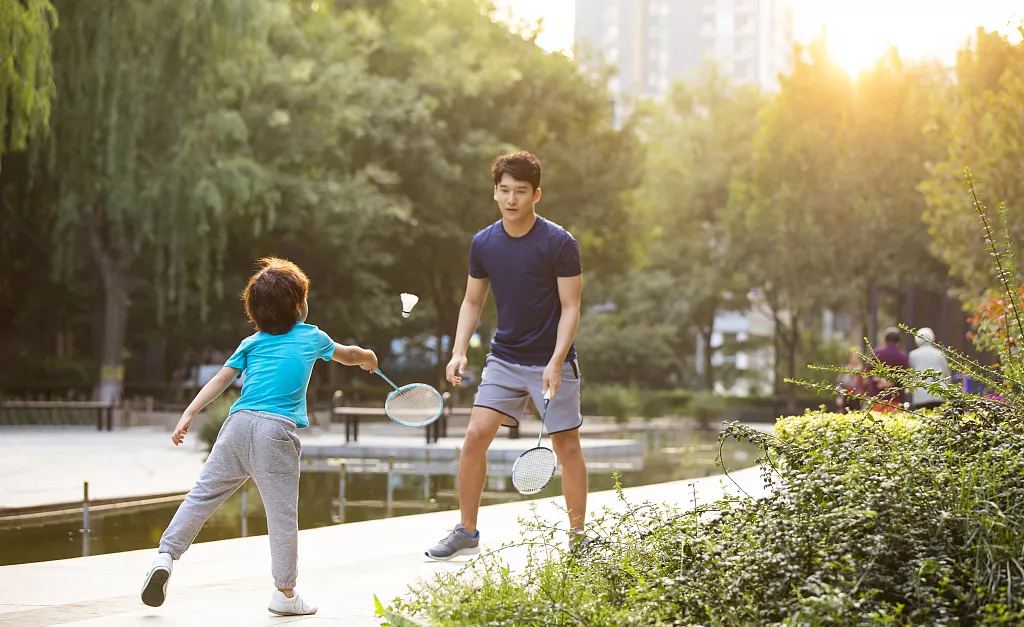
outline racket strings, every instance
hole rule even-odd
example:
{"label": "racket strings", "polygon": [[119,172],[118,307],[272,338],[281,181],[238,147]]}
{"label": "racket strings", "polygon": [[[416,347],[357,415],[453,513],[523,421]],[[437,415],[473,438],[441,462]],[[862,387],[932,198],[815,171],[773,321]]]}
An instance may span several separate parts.
{"label": "racket strings", "polygon": [[512,476],[513,485],[522,493],[536,492],[545,487],[552,477],[556,464],[555,454],[548,448],[536,448],[522,454],[517,460],[513,469]]}
{"label": "racket strings", "polygon": [[427,387],[412,386],[400,390],[390,397],[386,404],[386,410],[391,417],[397,421],[414,425],[428,421],[438,416],[443,407],[443,402],[433,390]]}

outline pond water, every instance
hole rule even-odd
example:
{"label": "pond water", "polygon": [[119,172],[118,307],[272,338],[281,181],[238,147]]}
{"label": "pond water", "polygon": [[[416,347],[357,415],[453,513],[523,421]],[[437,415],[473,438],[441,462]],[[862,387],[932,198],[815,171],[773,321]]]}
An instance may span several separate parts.
{"label": "pond water", "polygon": [[[312,471],[304,470],[300,482],[299,525],[301,529],[427,512],[458,509],[455,491],[454,464],[421,466],[407,464],[389,476],[386,463],[334,459]],[[131,508],[91,513],[87,538],[83,538],[81,521],[48,523],[0,530],[0,565],[36,562],[156,547],[161,535],[179,505],[178,501],[145,508]],[[716,432],[674,431],[643,434],[645,454],[624,458],[588,458],[591,491],[610,490],[614,484],[613,473],[617,471],[624,488],[718,474],[722,472],[714,463],[719,450]],[[250,481],[234,495],[211,517],[195,541],[202,542],[267,534],[263,505],[254,484]],[[483,496],[483,505],[561,495],[561,483],[558,474],[540,494],[529,497],[518,495],[506,473],[490,475]],[[725,467],[735,470],[752,465],[759,451],[752,444],[727,441],[722,451]],[[342,475],[340,471],[342,461],[346,462],[344,499],[340,498]]]}

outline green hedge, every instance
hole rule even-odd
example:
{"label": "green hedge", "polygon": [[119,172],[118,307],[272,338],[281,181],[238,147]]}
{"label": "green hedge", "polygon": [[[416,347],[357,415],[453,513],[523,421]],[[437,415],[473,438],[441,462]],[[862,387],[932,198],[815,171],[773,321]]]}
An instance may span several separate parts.
{"label": "green hedge", "polygon": [[537,527],[523,534],[533,556],[521,573],[499,567],[495,557],[485,557],[472,573],[445,573],[396,602],[393,609],[435,626],[481,624],[497,626],[626,625],[1024,625],[1024,421],[1017,406],[979,399],[949,404],[943,411],[914,417],[903,414],[809,414],[780,420],[773,434],[763,434],[733,423],[722,435],[758,442],[765,454],[761,462],[774,487],[770,495],[760,500],[722,501],[689,514],[659,503],[633,506],[628,513],[601,513],[591,522],[591,534],[601,539],[581,556],[562,552],[563,535]]}
{"label": "green hedge", "polygon": [[[720,420],[731,410],[783,410],[787,402],[769,397],[758,396],[750,397],[726,396],[680,389],[668,390],[649,390],[632,387],[608,385],[585,385],[582,394],[582,414],[612,417],[623,423],[631,417],[656,418],[666,416],[685,416],[697,418],[701,424],[710,425]],[[797,399],[798,410],[814,407],[827,403],[829,399],[803,396]]]}
{"label": "green hedge", "polygon": [[583,385],[581,403],[583,414],[613,417],[621,423],[635,416],[653,418],[671,415],[683,415],[692,396],[689,390],[649,390],[623,386],[607,385]]}

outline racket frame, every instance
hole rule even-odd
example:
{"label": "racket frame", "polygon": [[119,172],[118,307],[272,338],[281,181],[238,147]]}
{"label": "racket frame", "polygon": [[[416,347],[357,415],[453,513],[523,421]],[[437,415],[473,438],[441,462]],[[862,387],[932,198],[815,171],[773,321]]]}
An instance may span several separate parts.
{"label": "racket frame", "polygon": [[514,481],[516,467],[522,458],[532,451],[539,449],[544,449],[550,451],[554,462],[551,467],[551,474],[543,484],[535,490],[527,491],[521,491],[517,486],[516,489],[523,495],[530,495],[538,493],[548,485],[553,477],[557,466],[557,456],[551,448],[540,445],[543,438],[547,407],[551,397],[551,390],[547,390],[544,395],[544,402],[542,411],[540,429],[536,446],[526,451],[519,456],[514,463],[511,474],[513,478],[513,484],[515,488],[515,479]]}
{"label": "racket frame", "polygon": [[422,427],[427,426],[433,423],[443,415],[445,407],[443,396],[434,388],[426,384],[418,383],[409,384],[401,387],[397,385],[389,378],[378,369],[373,372],[378,375],[395,389],[389,393],[384,405],[387,407],[391,399],[398,394],[406,390],[414,388],[423,388],[428,390],[436,397],[439,402],[439,408],[436,414],[432,417],[424,421],[416,423],[409,423],[401,421],[395,418],[389,411],[385,411],[386,415],[395,423],[406,427]]}

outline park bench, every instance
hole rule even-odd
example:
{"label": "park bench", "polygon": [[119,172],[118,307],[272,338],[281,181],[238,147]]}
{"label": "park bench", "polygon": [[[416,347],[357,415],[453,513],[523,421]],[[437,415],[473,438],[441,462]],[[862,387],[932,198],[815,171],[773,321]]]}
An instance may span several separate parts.
{"label": "park bench", "polygon": [[[388,420],[384,407],[355,407],[342,405],[343,392],[338,389],[332,397],[332,422],[335,416],[341,418],[345,425],[346,442],[353,441],[358,441],[358,433],[359,423],[362,418],[371,418]],[[455,414],[469,416],[470,408],[453,408],[450,404],[450,394],[446,391],[443,395],[445,403],[445,411],[438,420],[424,428],[427,443],[437,442],[440,437],[446,437],[448,429],[448,418]]]}
{"label": "park bench", "polygon": [[0,425],[5,426],[79,426],[96,424],[97,430],[113,431],[114,415],[119,406],[115,403],[83,401],[38,401],[6,400],[0,402]]}

